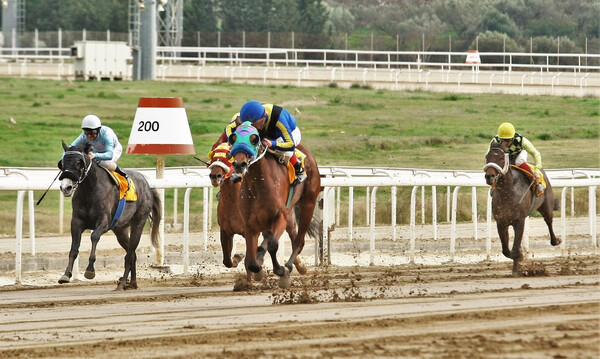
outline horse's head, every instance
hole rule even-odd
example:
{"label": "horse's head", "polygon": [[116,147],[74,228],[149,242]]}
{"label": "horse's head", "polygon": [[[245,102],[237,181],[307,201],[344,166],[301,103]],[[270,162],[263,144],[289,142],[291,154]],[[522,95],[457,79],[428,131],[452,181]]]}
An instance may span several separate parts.
{"label": "horse's head", "polygon": [[250,165],[255,158],[257,158],[258,150],[260,143],[260,137],[256,128],[252,126],[250,122],[245,122],[237,128],[234,134],[230,136],[229,141],[232,146],[230,153],[234,160],[233,163],[234,174],[239,178],[243,177],[247,172]]}
{"label": "horse's head", "polygon": [[485,177],[487,185],[493,186],[498,182],[499,177],[507,173],[509,168],[509,156],[507,152],[503,149],[500,143],[494,143],[491,147],[489,151],[486,155],[486,163],[483,169],[485,173]]}
{"label": "horse's head", "polygon": [[218,187],[222,185],[224,180],[231,175],[233,171],[233,167],[231,163],[230,146],[228,143],[222,143],[213,151],[214,153],[212,158],[208,166],[210,170],[209,178],[211,179],[211,183],[214,187]]}
{"label": "horse's head", "polygon": [[63,147],[65,151],[64,155],[61,161],[59,161],[59,167],[62,171],[59,179],[61,182],[60,187],[61,191],[65,197],[70,197],[80,182],[81,183],[87,174],[92,162],[88,155],[92,150],[92,146],[89,142],[83,146],[69,147],[63,142]]}

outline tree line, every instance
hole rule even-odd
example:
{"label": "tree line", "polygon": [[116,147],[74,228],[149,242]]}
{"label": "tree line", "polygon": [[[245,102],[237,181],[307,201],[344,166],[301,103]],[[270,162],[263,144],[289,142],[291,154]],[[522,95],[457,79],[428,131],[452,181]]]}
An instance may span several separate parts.
{"label": "tree line", "polygon": [[[264,43],[264,33],[274,34],[272,47],[277,47],[278,36],[284,38],[284,47],[289,47],[290,37],[295,47],[401,51],[463,51],[476,48],[480,51],[590,53],[600,53],[600,0],[384,0],[371,1],[357,0],[184,0],[184,45],[192,46],[202,42],[203,46],[242,46],[268,46]],[[49,31],[68,30],[106,31],[127,33],[129,0],[64,0],[58,1],[26,0],[26,31]]]}

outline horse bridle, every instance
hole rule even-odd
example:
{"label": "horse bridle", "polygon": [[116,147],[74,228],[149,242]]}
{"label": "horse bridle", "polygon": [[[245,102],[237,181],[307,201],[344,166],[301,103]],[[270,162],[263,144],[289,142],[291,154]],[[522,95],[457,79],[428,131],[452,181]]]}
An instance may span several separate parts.
{"label": "horse bridle", "polygon": [[[504,167],[500,167],[497,163],[491,162],[487,163],[483,168],[483,172],[484,171],[491,167],[497,170],[500,174],[500,175],[504,175],[508,172],[509,168],[509,154],[505,152],[504,157]],[[495,148],[490,151],[502,151],[504,152],[502,149]]]}
{"label": "horse bridle", "polygon": [[[86,167],[82,167],[79,171],[79,173],[76,172],[71,170],[63,170],[63,172],[70,173],[75,176],[78,180],[77,181],[74,185],[74,189],[76,189],[81,182],[86,178],[89,171],[93,162],[90,158],[89,163]],[[86,157],[87,157],[84,153],[77,151],[66,151],[64,156],[71,155],[77,155],[81,156],[81,158],[84,164],[86,164]]]}

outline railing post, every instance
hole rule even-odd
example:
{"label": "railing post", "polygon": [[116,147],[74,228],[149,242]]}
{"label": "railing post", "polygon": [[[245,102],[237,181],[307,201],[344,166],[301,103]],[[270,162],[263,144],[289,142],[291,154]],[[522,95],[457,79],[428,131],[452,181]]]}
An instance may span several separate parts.
{"label": "railing post", "polygon": [[376,206],[376,195],[378,187],[374,186],[372,191],[371,202],[371,206],[370,241],[370,265],[374,265],[375,238],[375,226],[376,218],[375,220]]}

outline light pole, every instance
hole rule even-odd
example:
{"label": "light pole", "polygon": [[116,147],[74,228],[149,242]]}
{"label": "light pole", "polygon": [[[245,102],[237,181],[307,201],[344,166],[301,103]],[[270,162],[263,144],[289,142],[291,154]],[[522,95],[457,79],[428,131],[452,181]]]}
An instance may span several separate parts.
{"label": "light pole", "polygon": [[138,0],[138,2],[140,13],[139,46],[139,78],[133,78],[137,80],[156,80],[156,56],[157,38],[156,15],[156,0]]}

